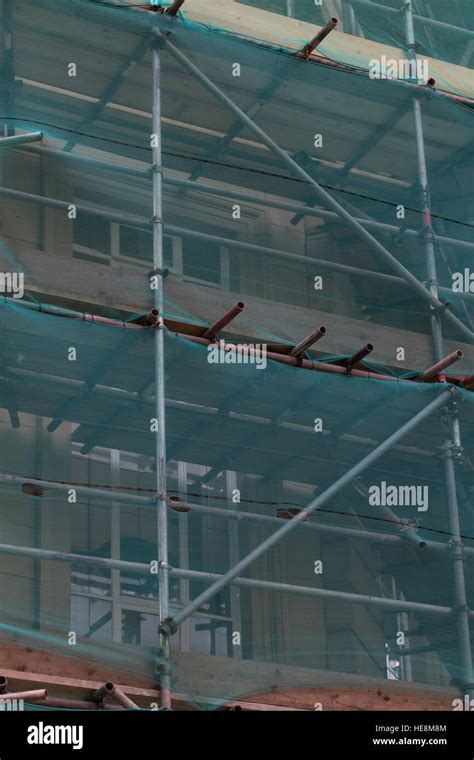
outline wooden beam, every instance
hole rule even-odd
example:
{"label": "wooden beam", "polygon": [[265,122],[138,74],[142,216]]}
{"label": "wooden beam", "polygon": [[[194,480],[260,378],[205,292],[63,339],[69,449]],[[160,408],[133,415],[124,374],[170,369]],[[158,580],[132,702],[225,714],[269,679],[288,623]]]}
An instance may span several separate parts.
{"label": "wooden beam", "polygon": [[[215,0],[187,0],[181,12],[186,18],[203,24],[222,28],[254,39],[258,33],[258,39],[271,44],[297,50],[301,47],[301,40],[310,39],[320,28],[316,25],[254,7],[250,4],[243,5],[232,0],[220,0],[216,5]],[[382,54],[386,55],[387,59],[400,57],[400,50],[394,47],[351,35],[335,29],[324,43],[324,50],[328,57],[337,60],[350,61],[352,65],[365,69],[370,59],[379,59]],[[467,68],[428,57],[430,75],[443,84],[441,89],[469,97],[473,96],[469,73]]]}
{"label": "wooden beam", "polygon": [[[173,710],[194,710],[200,704],[219,709],[238,709],[255,711],[314,711],[316,703],[321,703],[324,710],[452,710],[451,701],[459,696],[457,689],[396,682],[347,674],[263,662],[245,661],[180,652],[174,654],[177,690],[173,693]],[[143,675],[131,677],[112,668],[93,666],[94,680],[84,677],[91,670],[91,663],[16,644],[2,643],[0,647],[0,674],[8,678],[9,692],[46,688],[50,697],[69,698],[86,700],[107,681],[112,681],[141,708],[148,709],[159,702],[159,690],[151,687],[152,677]],[[236,682],[237,677],[239,683],[253,685],[252,692],[229,701],[219,693],[224,684]],[[2,666],[14,663],[18,664],[16,668]],[[186,692],[181,690],[180,683],[186,686]]]}

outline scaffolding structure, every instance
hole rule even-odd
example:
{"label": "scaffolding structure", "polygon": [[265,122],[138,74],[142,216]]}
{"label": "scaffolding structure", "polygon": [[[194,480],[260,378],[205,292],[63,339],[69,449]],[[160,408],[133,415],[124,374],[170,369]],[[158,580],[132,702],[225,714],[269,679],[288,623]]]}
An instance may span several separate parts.
{"label": "scaffolding structure", "polygon": [[[411,2],[404,4],[407,49],[413,69],[413,82],[397,86],[406,87],[415,130],[418,180],[423,228],[401,227],[357,214],[324,188],[304,163],[278,144],[255,120],[256,108],[243,109],[181,50],[175,31],[183,22],[173,13],[137,14],[133,21],[147,31],[136,61],[151,49],[152,75],[151,167],[142,170],[117,157],[116,163],[71,152],[81,138],[81,131],[60,150],[43,144],[44,133],[36,130],[17,134],[14,120],[8,120],[8,132],[0,140],[0,149],[21,150],[23,154],[60,159],[69,165],[116,172],[119,177],[152,181],[152,218],[113,212],[93,205],[75,204],[77,213],[150,232],[153,240],[153,265],[147,275],[152,296],[151,310],[129,321],[28,300],[21,305],[6,296],[3,304],[30,314],[42,313],[65,318],[64,322],[87,322],[122,330],[125,337],[154,333],[154,391],[143,400],[137,394],[102,381],[101,371],[95,370],[87,381],[61,378],[52,371],[15,368],[1,362],[0,375],[5,389],[15,382],[46,383],[53,389],[65,388],[71,395],[64,410],[62,406],[47,428],[52,433],[67,416],[67,406],[86,393],[134,408],[145,404],[156,422],[154,452],[155,488],[147,495],[125,492],[119,487],[104,488],[51,479],[0,473],[0,483],[38,495],[75,492],[86,499],[156,510],[158,577],[158,639],[156,670],[160,686],[160,708],[171,709],[173,689],[170,644],[173,636],[190,617],[229,586],[342,602],[397,613],[418,613],[455,621],[456,647],[460,654],[462,676],[457,685],[463,694],[474,695],[474,681],[471,643],[474,613],[468,602],[466,563],[474,554],[462,532],[456,480],[463,453],[458,411],[474,386],[473,376],[447,376],[447,368],[464,357],[461,350],[448,354],[443,337],[444,327],[465,344],[473,344],[473,326],[459,314],[471,306],[474,293],[461,294],[456,311],[448,301],[450,289],[438,283],[435,245],[448,245],[454,250],[472,252],[474,242],[434,232],[423,129],[423,110],[428,88],[416,82],[416,49]],[[221,332],[243,308],[243,303],[210,326],[196,327],[167,314],[165,286],[168,273],[164,252],[164,234],[175,234],[289,262],[307,263],[307,257],[279,249],[187,229],[166,219],[163,210],[163,190],[168,188],[261,205],[303,217],[342,222],[383,264],[384,272],[321,259],[311,259],[323,269],[398,287],[422,300],[429,314],[433,344],[432,367],[420,367],[408,376],[375,370],[365,360],[371,346],[342,359],[317,361],[307,350],[325,333],[325,327],[304,339],[268,352],[268,358],[279,364],[320,372],[332,378],[388,381],[388,385],[433,388],[433,379],[439,391],[406,420],[287,520],[247,511],[205,505],[187,496],[183,510],[276,529],[222,573],[173,566],[169,556],[168,525],[173,506],[167,479],[167,464],[175,455],[167,453],[167,420],[169,410],[193,404],[170,398],[168,373],[166,332],[194,346],[214,345]],[[199,170],[188,180],[163,173],[161,94],[165,54],[201,85],[235,120],[221,142],[228,146],[242,131],[278,160],[310,190],[315,202],[295,203],[197,181]],[[244,576],[249,567],[293,531],[356,539],[390,547],[411,546],[414,551],[449,557],[453,568],[453,605],[445,605],[280,582]],[[417,527],[391,513],[394,532],[358,529],[307,520],[393,448],[402,446],[406,436],[437,414],[445,421],[443,466],[447,498],[449,534],[445,542],[420,536]],[[0,554],[136,573],[149,574],[149,563],[2,543]],[[423,242],[427,280],[420,280],[374,233]],[[0,188],[2,198],[28,203],[39,209],[68,210],[70,202],[5,186]],[[170,584],[173,579],[206,583],[207,587],[175,613],[170,610]],[[71,1],[71,5],[88,19],[122,30],[126,21],[113,9]],[[97,121],[130,69],[123,69],[91,108],[90,121]],[[14,102],[16,91],[13,53],[5,70],[7,98]],[[251,424],[285,429],[286,421],[263,414]],[[13,0],[3,0],[4,29],[12,24]],[[224,350],[232,354],[239,344],[226,338]],[[123,706],[132,706],[118,688],[114,695]],[[377,132],[365,147],[366,153],[381,137]],[[210,472],[226,470],[225,457]],[[15,411],[9,408],[11,424],[15,427]],[[211,404],[201,413],[213,416]],[[50,8],[49,0],[41,0],[40,7]],[[349,171],[357,162],[344,162]]]}

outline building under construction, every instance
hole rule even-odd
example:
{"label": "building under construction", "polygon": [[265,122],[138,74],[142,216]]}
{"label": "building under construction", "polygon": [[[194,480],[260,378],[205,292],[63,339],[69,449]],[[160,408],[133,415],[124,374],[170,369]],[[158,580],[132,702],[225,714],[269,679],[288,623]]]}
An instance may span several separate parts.
{"label": "building under construction", "polygon": [[443,710],[474,696],[472,649],[474,645],[474,277],[472,225],[474,14],[470,0],[267,0],[179,0],[162,6],[115,0],[2,0],[0,184],[0,430],[1,544],[0,696],[40,708],[219,710]]}

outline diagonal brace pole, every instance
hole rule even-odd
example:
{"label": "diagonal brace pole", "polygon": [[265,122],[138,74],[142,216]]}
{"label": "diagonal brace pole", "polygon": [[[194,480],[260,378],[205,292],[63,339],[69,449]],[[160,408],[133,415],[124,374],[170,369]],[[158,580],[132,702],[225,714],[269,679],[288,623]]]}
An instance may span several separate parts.
{"label": "diagonal brace pole", "polygon": [[160,627],[160,633],[170,636],[176,633],[179,625],[224,588],[230,584],[258,558],[298,526],[300,521],[317,510],[363,472],[388,451],[402,438],[426,419],[449,400],[455,390],[448,388],[378,446],[305,507],[303,510],[244,557],[232,568],[182,610],[173,618],[168,618]]}
{"label": "diagonal brace pole", "polygon": [[336,200],[260,127],[192,62],[170,42],[168,38],[155,28],[152,32],[162,43],[166,50],[196,77],[199,82],[225,106],[276,155],[290,168],[295,175],[311,186],[326,206],[334,211],[399,274],[403,277],[424,300],[428,302],[437,313],[441,313],[467,337],[470,342],[474,342],[474,333],[431,292],[375,238]]}

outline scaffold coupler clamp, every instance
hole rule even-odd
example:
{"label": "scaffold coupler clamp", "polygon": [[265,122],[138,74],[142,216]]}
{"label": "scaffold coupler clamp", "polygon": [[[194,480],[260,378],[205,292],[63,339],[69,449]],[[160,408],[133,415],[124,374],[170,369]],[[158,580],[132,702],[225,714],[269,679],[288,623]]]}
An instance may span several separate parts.
{"label": "scaffold coupler clamp", "polygon": [[463,460],[463,453],[464,449],[461,445],[451,441],[441,447],[443,451],[444,456],[442,457],[445,459],[452,459],[458,462]]}
{"label": "scaffold coupler clamp", "polygon": [[410,534],[411,532],[415,532],[419,529],[419,525],[418,521],[407,518],[402,518],[400,522],[400,533]]}
{"label": "scaffold coupler clamp", "polygon": [[166,45],[166,38],[171,34],[171,30],[164,29],[160,28],[154,27],[155,31],[152,46],[157,49],[161,51],[165,49]]}
{"label": "scaffold coupler clamp", "polygon": [[427,212],[423,212],[423,225],[420,234],[421,237],[424,242],[427,241],[434,242],[435,237],[433,229],[431,225],[431,217]]}
{"label": "scaffold coupler clamp", "polygon": [[440,315],[447,310],[451,310],[451,303],[448,301],[440,301],[440,306],[434,309],[438,315]]}
{"label": "scaffold coupler clamp", "polygon": [[170,272],[169,268],[165,267],[161,268],[157,268],[152,270],[148,273],[148,278],[151,279],[156,276],[159,276],[165,279],[169,276]]}
{"label": "scaffold coupler clamp", "polygon": [[409,228],[407,222],[406,225],[400,225],[397,230],[397,231],[393,233],[391,237],[395,246],[399,247],[403,246],[405,241],[405,237],[406,233]]}
{"label": "scaffold coupler clamp", "polygon": [[174,635],[178,629],[177,625],[172,617],[167,617],[158,627],[158,633],[167,637]]}
{"label": "scaffold coupler clamp", "polygon": [[464,548],[464,544],[461,538],[458,539],[451,537],[448,542],[449,552],[451,559],[457,559],[464,562],[464,554],[463,550]]}

